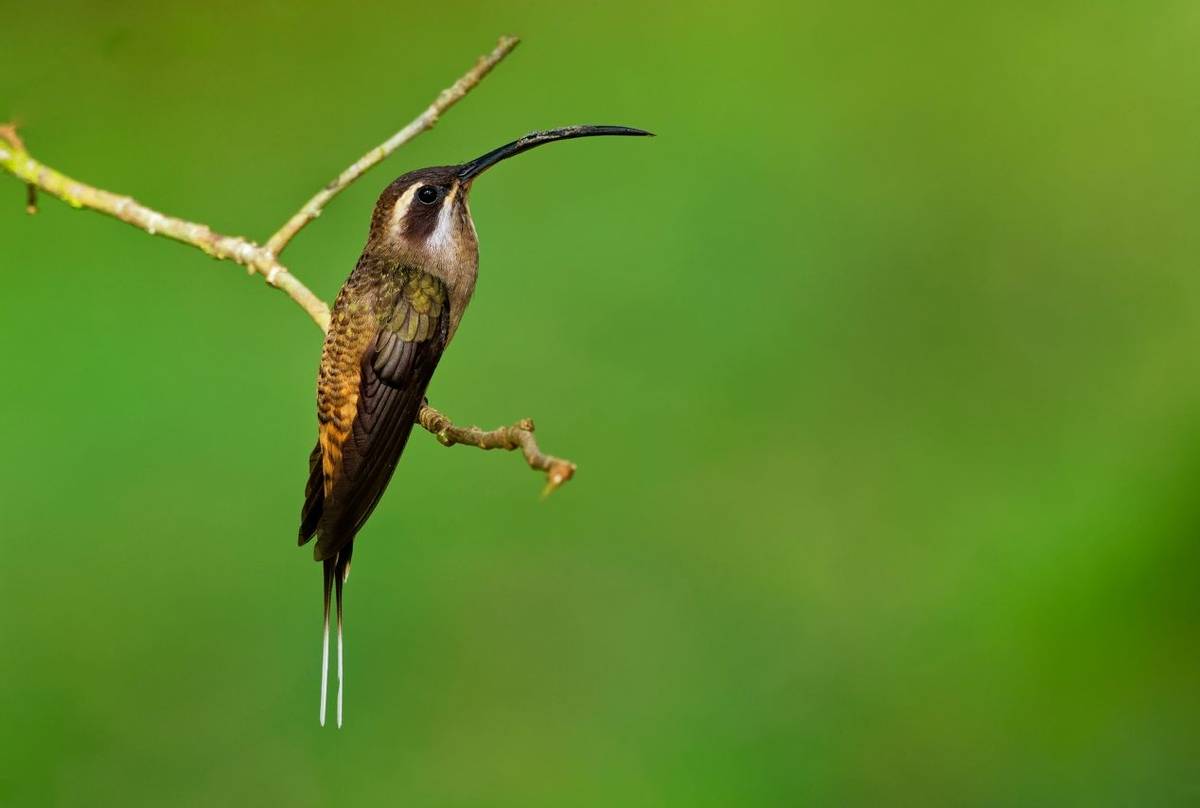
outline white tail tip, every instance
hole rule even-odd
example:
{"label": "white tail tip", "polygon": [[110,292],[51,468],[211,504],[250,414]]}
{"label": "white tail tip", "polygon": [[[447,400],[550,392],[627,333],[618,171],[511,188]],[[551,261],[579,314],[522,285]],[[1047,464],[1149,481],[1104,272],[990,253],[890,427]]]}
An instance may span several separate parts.
{"label": "white tail tip", "polygon": [[343,723],[343,651],[342,628],[339,620],[338,631],[337,660],[338,688],[337,697],[337,727],[340,729]]}

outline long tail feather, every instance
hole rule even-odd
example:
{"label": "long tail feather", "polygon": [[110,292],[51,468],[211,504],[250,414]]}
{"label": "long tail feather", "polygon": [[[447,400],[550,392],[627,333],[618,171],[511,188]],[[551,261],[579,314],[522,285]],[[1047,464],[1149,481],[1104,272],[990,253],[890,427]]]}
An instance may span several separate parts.
{"label": "long tail feather", "polygon": [[[335,572],[334,559],[324,561],[324,594],[322,655],[319,722],[322,728],[325,724],[327,708],[327,690],[329,655],[329,638],[330,608],[333,580]],[[339,587],[339,627],[340,625],[340,584]],[[340,653],[340,631],[339,633],[339,655]]]}
{"label": "long tail feather", "polygon": [[348,575],[348,558],[339,555],[335,577],[336,593],[337,639],[337,671],[338,681],[337,704],[337,725],[340,730],[343,723],[343,587],[345,579]]}

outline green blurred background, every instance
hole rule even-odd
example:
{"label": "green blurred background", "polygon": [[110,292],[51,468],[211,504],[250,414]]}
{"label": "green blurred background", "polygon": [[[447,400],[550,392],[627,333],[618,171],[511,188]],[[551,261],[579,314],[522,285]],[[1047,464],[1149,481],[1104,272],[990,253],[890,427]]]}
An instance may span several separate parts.
{"label": "green blurred background", "polygon": [[356,261],[377,191],[406,169],[463,160],[535,128],[582,122],[632,124],[659,132],[655,141],[589,140],[540,149],[488,174],[472,195],[483,255],[478,295],[430,390],[433,401],[461,422],[497,425],[533,415],[544,447],[580,463],[577,479],[547,501],[518,457],[442,447],[416,433],[385,500],[361,537],[347,603],[347,728],[317,727],[320,571],[293,538],[315,423],[313,392],[320,333],[297,307],[236,267],[49,198],[28,218],[17,182],[0,177],[2,393],[0,692],[0,803],[7,805],[290,805],[572,806],[1197,804],[1200,800],[1200,551],[1200,238],[1194,221],[1200,198],[1200,11],[1193,2],[840,3],[381,4],[336,10],[318,3],[1,3],[0,118],[17,119],[33,155],[70,174],[220,230],[263,239],[323,182],[413,116],[505,32],[525,38],[519,50],[443,121],[337,200],[289,249],[288,265],[328,300]]}

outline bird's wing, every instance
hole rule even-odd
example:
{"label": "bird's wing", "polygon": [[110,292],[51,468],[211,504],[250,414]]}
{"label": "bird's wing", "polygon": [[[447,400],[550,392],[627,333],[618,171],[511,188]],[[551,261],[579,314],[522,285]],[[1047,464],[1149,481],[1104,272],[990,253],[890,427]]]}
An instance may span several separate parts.
{"label": "bird's wing", "polygon": [[[447,342],[450,315],[446,288],[439,279],[418,270],[402,271],[391,316],[377,321],[371,334],[350,334],[341,347],[326,347],[327,358],[333,352],[335,362],[324,361],[319,394],[321,485],[308,485],[302,536],[306,524],[319,536],[314,555],[318,560],[330,558],[353,539],[380,499],[411,432],[429,382]],[[320,496],[320,519],[312,519],[312,502]],[[340,358],[342,371],[331,369]]]}

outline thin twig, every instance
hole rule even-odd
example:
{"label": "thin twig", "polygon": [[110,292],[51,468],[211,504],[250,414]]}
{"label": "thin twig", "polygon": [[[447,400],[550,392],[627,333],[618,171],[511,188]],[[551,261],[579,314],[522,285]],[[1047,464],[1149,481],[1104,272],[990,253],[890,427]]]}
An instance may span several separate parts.
{"label": "thin twig", "polygon": [[39,162],[13,140],[8,138],[8,146],[0,146],[0,166],[19,178],[66,202],[73,207],[90,209],[113,217],[139,228],[150,234],[169,238],[198,248],[214,258],[233,261],[264,277],[270,285],[282,290],[307,312],[323,330],[328,328],[329,312],[327,305],[261,247],[244,238],[216,233],[206,225],[163,214],[140,203],[129,196],[115,194],[92,186],[63,174]]}
{"label": "thin twig", "polygon": [[[27,151],[13,124],[0,124],[0,167],[29,185],[29,211],[34,212],[38,188],[76,208],[85,208],[117,218],[150,234],[165,237],[198,248],[216,259],[233,261],[262,276],[271,285],[282,290],[307,313],[324,332],[329,328],[329,307],[277,260],[278,251],[306,224],[318,215],[326,202],[401,145],[432,126],[439,115],[459,100],[517,45],[518,39],[504,36],[494,50],[483,58],[409,125],[355,163],[318,194],[263,246],[242,237],[216,233],[206,225],[168,216],[127,197],[87,185],[37,161]],[[484,449],[521,450],[529,467],[547,474],[546,495],[573,477],[576,464],[541,453],[533,434],[533,421],[526,419],[513,425],[489,431],[455,426],[445,415],[425,403],[418,414],[418,423],[445,445],[465,444]]]}
{"label": "thin twig", "polygon": [[320,215],[325,205],[335,196],[401,146],[434,126],[441,115],[469,93],[501,61],[519,44],[519,38],[507,36],[500,38],[496,47],[488,54],[481,56],[474,67],[441,93],[419,116],[378,146],[353,163],[319,191],[266,242],[265,249],[274,256],[279,256],[293,237],[305,226]]}
{"label": "thin twig", "polygon": [[530,468],[546,472],[548,482],[542,492],[545,497],[573,477],[577,466],[572,462],[542,453],[534,436],[534,422],[530,419],[523,419],[515,424],[486,431],[476,426],[458,427],[445,415],[425,404],[419,413],[418,422],[425,429],[436,436],[440,443],[448,447],[458,444],[471,445],[484,450],[499,449],[509,451],[520,448]]}

